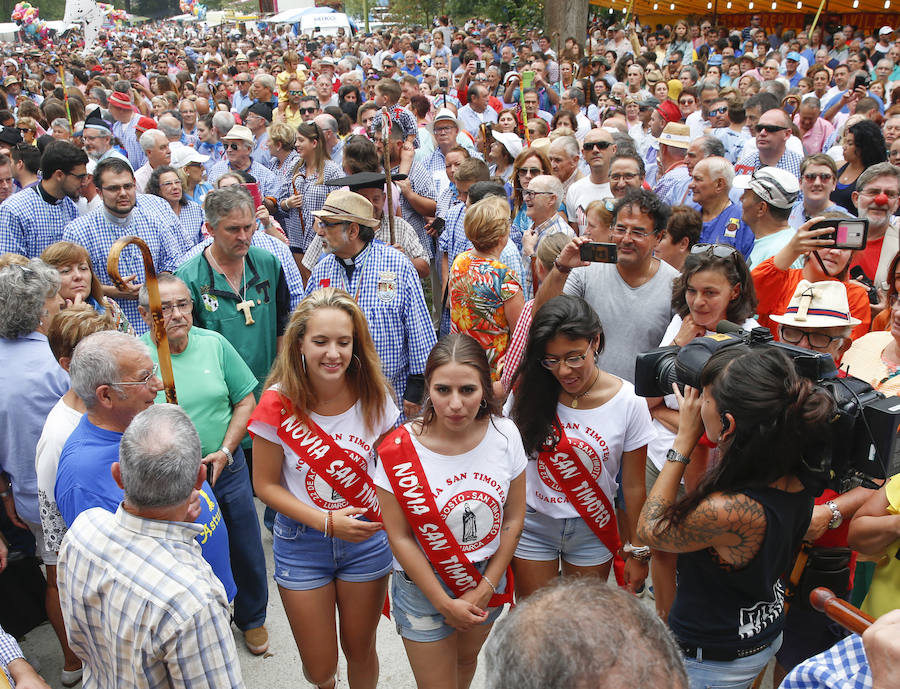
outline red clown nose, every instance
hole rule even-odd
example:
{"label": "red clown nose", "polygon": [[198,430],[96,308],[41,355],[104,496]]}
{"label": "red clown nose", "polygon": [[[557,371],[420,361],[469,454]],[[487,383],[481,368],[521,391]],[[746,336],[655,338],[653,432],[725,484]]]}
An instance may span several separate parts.
{"label": "red clown nose", "polygon": [[884,206],[888,205],[889,201],[888,197],[885,193],[880,193],[875,196],[873,200],[875,204],[880,206]]}

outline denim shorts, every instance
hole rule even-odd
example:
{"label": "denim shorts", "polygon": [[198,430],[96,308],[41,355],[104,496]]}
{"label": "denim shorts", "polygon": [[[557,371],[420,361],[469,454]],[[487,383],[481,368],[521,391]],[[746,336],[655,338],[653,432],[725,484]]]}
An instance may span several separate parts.
{"label": "denim shorts", "polygon": [[578,567],[599,566],[611,560],[613,555],[581,517],[565,518],[551,518],[527,506],[523,531],[515,552],[515,558],[534,561],[556,561],[561,557],[565,562]]}
{"label": "denim shorts", "polygon": [[392,556],[385,532],[381,530],[363,542],[354,543],[337,538],[326,537],[322,532],[290,519],[281,514],[277,514],[273,530],[274,578],[278,585],[289,590],[312,590],[326,585],[336,579],[351,582],[365,582],[377,580],[388,574],[392,567]]}
{"label": "denim shorts", "polygon": [[[452,635],[456,630],[446,622],[444,616],[437,610],[414,582],[402,571],[394,571],[391,586],[392,613],[398,632],[402,638],[418,642],[430,642],[439,641]],[[492,624],[503,611],[504,605],[488,608],[488,617],[482,624]],[[506,585],[506,575],[504,574],[497,586],[497,593],[504,593]],[[487,561],[473,564],[479,572],[483,573],[487,565]],[[452,597],[450,588],[435,574],[444,591]]]}
{"label": "denim shorts", "polygon": [[783,635],[779,635],[769,647],[753,655],[729,661],[719,661],[699,660],[692,658],[684,658],[685,668],[688,676],[690,689],[749,689],[757,676],[766,666],[780,648]]}

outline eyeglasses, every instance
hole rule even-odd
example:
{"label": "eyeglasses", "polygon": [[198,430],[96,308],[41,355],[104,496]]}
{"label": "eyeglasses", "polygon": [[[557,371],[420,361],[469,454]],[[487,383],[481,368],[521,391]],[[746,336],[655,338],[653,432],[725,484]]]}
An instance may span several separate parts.
{"label": "eyeglasses", "polygon": [[234,80],[235,85],[236,84],[249,84],[250,82],[250,80],[242,80],[244,79],[238,80]]}
{"label": "eyeglasses", "polygon": [[605,150],[614,143],[610,141],[594,141],[592,142],[584,142],[582,146],[584,151],[589,151],[595,149],[601,150]]}
{"label": "eyeglasses", "polygon": [[29,133],[33,131],[31,128],[25,127],[19,127],[21,128],[17,128],[20,133]]}
{"label": "eyeglasses", "polygon": [[787,127],[771,124],[757,124],[755,128],[759,131],[763,131],[769,133],[775,133],[787,130]]}
{"label": "eyeglasses", "polygon": [[159,184],[160,188],[177,187],[181,186],[180,180],[173,180],[175,181],[161,182]]}
{"label": "eyeglasses", "polygon": [[859,192],[862,195],[873,197],[878,195],[883,194],[889,198],[890,200],[894,200],[900,197],[900,192],[894,191],[883,190],[875,189],[866,189]]}
{"label": "eyeglasses", "polygon": [[67,173],[68,176],[70,176],[74,177],[80,181],[82,181],[89,176],[89,173],[76,174],[72,173]]}
{"label": "eyeglasses", "polygon": [[543,174],[543,170],[539,168],[521,168],[518,173],[519,175],[524,176],[537,176]]}
{"label": "eyeglasses", "polygon": [[679,105],[691,105],[695,104],[696,101],[693,99],[681,99],[683,100],[679,100]]}
{"label": "eyeglasses", "polygon": [[623,181],[631,182],[639,176],[638,173],[616,173],[609,175],[609,180],[614,182]]}
{"label": "eyeglasses", "polygon": [[348,225],[350,221],[344,221],[328,222],[320,218],[319,217],[318,221],[322,226],[326,228],[330,228]]}
{"label": "eyeglasses", "polygon": [[169,317],[177,310],[183,313],[188,313],[192,311],[193,302],[190,298],[173,303],[162,303],[161,310],[164,317]]}
{"label": "eyeglasses", "polygon": [[144,378],[138,381],[119,381],[110,383],[111,386],[134,385],[138,385],[147,386],[152,380],[158,376],[159,370],[159,365],[157,362],[152,368],[149,374]]}
{"label": "eyeglasses", "polygon": [[714,256],[720,258],[727,258],[732,257],[738,252],[733,246],[725,244],[718,244],[700,243],[693,246],[690,253],[693,255],[701,255]]}
{"label": "eyeglasses", "polygon": [[636,239],[644,239],[657,233],[654,231],[646,231],[630,229],[623,226],[616,226],[611,229],[612,234],[619,237],[624,237],[629,234]]}
{"label": "eyeglasses", "polygon": [[675,65],[680,64],[680,61],[676,59],[677,60],[669,60],[668,63],[670,65]]}
{"label": "eyeglasses", "polygon": [[288,94],[292,96],[297,96],[302,94],[303,92],[300,90],[290,90],[289,89]]}
{"label": "eyeglasses", "polygon": [[833,336],[823,333],[807,330],[785,325],[781,325],[779,331],[781,340],[790,344],[799,344],[805,337],[808,343],[812,348],[819,349],[824,349],[830,346],[833,341],[846,339],[842,336]]}
{"label": "eyeglasses", "polygon": [[109,192],[113,194],[117,194],[123,191],[128,192],[134,191],[137,185],[133,182],[124,184],[107,186],[101,187],[102,190]]}
{"label": "eyeglasses", "polygon": [[435,127],[433,131],[437,134],[448,133],[452,132],[452,131],[457,128],[453,127]]}
{"label": "eyeglasses", "polygon": [[299,112],[302,114],[310,114],[316,112],[316,107],[302,108],[303,107],[299,108]]}
{"label": "eyeglasses", "polygon": [[712,116],[728,113],[727,112],[728,109],[727,106],[724,106],[716,109],[710,109],[709,111],[709,115]]}
{"label": "eyeglasses", "polygon": [[225,144],[225,149],[228,150],[236,151],[240,150],[241,146],[241,144],[233,143],[228,143],[230,144]]}
{"label": "eyeglasses", "polygon": [[806,181],[810,183],[814,183],[819,178],[824,184],[834,179],[834,174],[830,173],[804,173],[802,178]]}
{"label": "eyeglasses", "polygon": [[524,199],[534,198],[535,195],[548,194],[554,194],[554,192],[546,191],[542,191],[526,189],[522,191],[522,195]]}
{"label": "eyeglasses", "polygon": [[568,368],[573,369],[579,368],[583,366],[590,350],[590,346],[583,354],[565,357],[561,359],[551,357],[543,358],[540,362],[543,367],[549,370],[553,370],[557,368],[561,362],[564,362]]}

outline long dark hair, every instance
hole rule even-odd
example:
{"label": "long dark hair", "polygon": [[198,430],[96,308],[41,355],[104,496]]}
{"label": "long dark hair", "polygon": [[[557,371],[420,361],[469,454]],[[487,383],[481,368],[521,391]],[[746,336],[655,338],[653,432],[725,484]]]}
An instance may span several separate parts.
{"label": "long dark hair", "polygon": [[797,476],[807,488],[814,487],[826,473],[830,434],[827,426],[834,413],[834,403],[828,394],[797,374],[793,363],[783,352],[773,347],[750,348],[744,345],[734,345],[719,351],[710,358],[702,372],[701,383],[704,393],[713,397],[723,418],[727,412],[734,417],[736,426],[732,440],[723,453],[720,462],[708,471],[697,488],[671,506],[657,527],[659,531],[681,524],[705,498],[716,492],[736,492],[743,489],[764,487],[785,476]]}
{"label": "long dark hair", "polygon": [[865,168],[887,161],[887,146],[881,128],[871,120],[865,119],[849,127],[849,131],[853,134],[855,147],[858,153],[861,165]]}
{"label": "long dark hair", "polygon": [[422,417],[415,422],[424,431],[435,421],[436,415],[428,390],[433,373],[441,366],[451,363],[457,363],[473,367],[477,371],[482,388],[483,402],[476,415],[476,420],[489,416],[500,415],[502,411],[502,403],[494,397],[491,376],[491,369],[485,352],[481,345],[471,336],[463,333],[453,333],[442,338],[432,349],[427,360],[424,373],[426,391]]}
{"label": "long dark hair", "polygon": [[555,417],[561,385],[551,371],[543,367],[541,361],[545,355],[547,343],[555,337],[561,335],[571,340],[584,339],[591,341],[599,336],[598,352],[602,351],[604,342],[602,326],[597,315],[587,302],[573,295],[560,295],[546,302],[534,316],[524,354],[513,380],[515,395],[511,417],[520,430],[525,450],[529,454],[536,453],[550,433]]}
{"label": "long dark hair", "polygon": [[698,273],[705,271],[718,271],[725,277],[731,286],[740,285],[740,293],[736,299],[729,303],[726,312],[726,319],[735,323],[740,324],[755,313],[758,302],[752,277],[746,263],[740,253],[736,250],[729,256],[723,257],[715,256],[711,250],[706,253],[692,254],[687,257],[680,276],[673,283],[672,309],[683,318],[689,314],[689,308],[685,297],[689,280]]}

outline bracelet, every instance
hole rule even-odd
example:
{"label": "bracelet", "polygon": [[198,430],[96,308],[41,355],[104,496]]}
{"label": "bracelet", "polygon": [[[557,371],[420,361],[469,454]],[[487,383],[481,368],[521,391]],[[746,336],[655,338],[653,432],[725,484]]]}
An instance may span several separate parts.
{"label": "bracelet", "polygon": [[327,514],[328,523],[327,527],[327,531],[326,533],[328,537],[333,537],[334,533],[334,517],[333,513],[330,509]]}
{"label": "bracelet", "polygon": [[560,273],[565,275],[570,273],[572,269],[570,267],[564,266],[560,264],[557,257],[554,261],[553,265]]}
{"label": "bracelet", "polygon": [[484,574],[482,574],[482,580],[486,582],[490,587],[491,588],[493,593],[496,594],[497,590],[495,586],[488,577]]}

